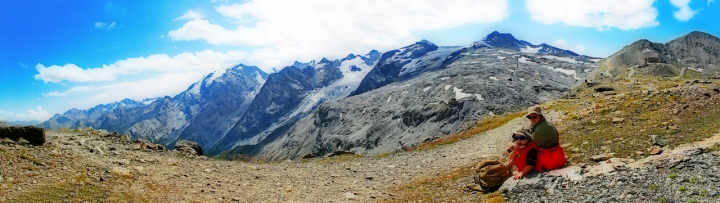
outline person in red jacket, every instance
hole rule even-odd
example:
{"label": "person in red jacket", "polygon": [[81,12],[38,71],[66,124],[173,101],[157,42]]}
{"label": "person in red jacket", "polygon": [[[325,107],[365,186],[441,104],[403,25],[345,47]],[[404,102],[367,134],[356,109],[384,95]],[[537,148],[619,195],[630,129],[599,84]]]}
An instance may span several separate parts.
{"label": "person in red jacket", "polygon": [[538,162],[538,149],[537,147],[521,129],[512,134],[515,146],[509,156],[508,161],[505,165],[509,170],[513,165],[517,167],[517,173],[513,177],[513,179],[520,179],[532,171],[542,171],[541,167],[539,167]]}

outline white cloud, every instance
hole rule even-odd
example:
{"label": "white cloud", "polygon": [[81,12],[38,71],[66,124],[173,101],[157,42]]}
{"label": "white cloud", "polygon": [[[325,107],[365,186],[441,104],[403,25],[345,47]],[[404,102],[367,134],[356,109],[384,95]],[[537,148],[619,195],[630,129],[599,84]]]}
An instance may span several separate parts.
{"label": "white cloud", "polygon": [[204,15],[198,10],[189,10],[181,16],[174,19],[175,20],[199,20],[204,18]]}
{"label": "white cloud", "polygon": [[597,0],[589,1],[567,0],[528,0],[526,3],[526,8],[529,12],[532,20],[547,24],[552,24],[559,23],[571,26],[588,27],[595,28],[600,31],[605,31],[614,28],[625,30],[630,30],[656,26],[660,23],[655,19],[658,15],[657,9],[653,7],[654,0]]}
{"label": "white cloud", "polygon": [[[690,4],[691,0],[670,0],[670,3],[674,6],[680,10],[675,11],[673,14],[676,19],[680,21],[687,21],[691,19],[694,15],[698,13],[697,11],[692,9],[689,6],[689,2]],[[712,1],[708,1],[708,5],[710,2]]]}
{"label": "white cloud", "polygon": [[21,62],[19,62],[19,65],[24,68],[28,68],[28,66]]}
{"label": "white cloud", "polygon": [[273,67],[281,68],[295,61],[307,61],[321,57],[340,58],[350,53],[363,54],[375,48],[381,51],[399,47],[413,42],[419,39],[411,34],[415,31],[432,30],[455,27],[475,23],[491,23],[500,21],[508,17],[508,6],[506,0],[459,0],[455,1],[417,0],[409,2],[404,0],[370,1],[361,1],[339,0],[334,1],[320,0],[294,1],[270,0],[254,0],[239,4],[217,6],[215,11],[240,23],[237,27],[229,29],[202,19],[191,20],[178,29],[169,31],[168,36],[174,40],[203,40],[216,45],[253,46],[257,49],[248,55],[247,61],[268,71]]}
{"label": "white cloud", "polygon": [[585,48],[583,45],[579,44],[574,47],[572,47],[563,39],[559,39],[552,42],[551,45],[561,49],[570,50],[578,54],[582,54],[585,50]]}
{"label": "white cloud", "polygon": [[109,29],[107,30],[115,28],[116,24],[115,22],[110,23],[110,24],[102,22],[95,22],[94,24],[96,29]]}
{"label": "white cloud", "polygon": [[189,85],[200,80],[204,76],[211,72],[203,69],[185,72],[170,72],[157,75],[146,79],[114,83],[105,85],[76,86],[64,92],[59,92],[55,91],[43,94],[43,96],[50,97],[58,97],[63,96],[83,98],[84,99],[72,99],[67,105],[83,109],[92,107],[96,105],[115,102],[127,98],[139,100],[161,96],[173,96],[187,89]]}
{"label": "white cloud", "polygon": [[[41,80],[47,83],[58,83],[63,81],[80,82],[114,81],[118,76],[127,75],[132,75],[150,71],[173,72],[186,72],[200,70],[208,72],[237,63],[246,56],[246,52],[240,51],[232,51],[224,53],[206,50],[201,52],[191,53],[185,52],[172,57],[165,54],[157,54],[146,57],[130,58],[119,60],[112,64],[94,68],[83,69],[74,64],[67,64],[62,66],[54,65],[46,67],[42,64],[37,64],[35,68],[39,73],[33,77],[37,80]],[[52,93],[48,93],[47,96],[59,96]]]}
{"label": "white cloud", "polygon": [[39,121],[43,121],[48,120],[51,116],[49,113],[40,106],[38,106],[34,109],[27,110],[25,113],[11,113],[13,112],[0,111],[0,114],[10,115],[8,116],[14,120],[12,121],[30,121],[34,120]]}

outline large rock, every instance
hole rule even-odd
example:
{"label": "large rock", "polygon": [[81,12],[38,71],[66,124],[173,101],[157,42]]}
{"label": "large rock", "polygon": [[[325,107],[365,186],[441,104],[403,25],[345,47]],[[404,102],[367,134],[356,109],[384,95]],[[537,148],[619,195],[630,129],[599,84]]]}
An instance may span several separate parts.
{"label": "large rock", "polygon": [[175,149],[178,151],[195,155],[204,155],[201,147],[198,143],[187,140],[179,139],[178,140],[175,144]]}
{"label": "large rock", "polygon": [[45,129],[33,126],[13,126],[9,127],[0,127],[0,138],[9,138],[17,142],[22,138],[28,141],[34,145],[40,145],[44,144],[46,140],[44,130]]}

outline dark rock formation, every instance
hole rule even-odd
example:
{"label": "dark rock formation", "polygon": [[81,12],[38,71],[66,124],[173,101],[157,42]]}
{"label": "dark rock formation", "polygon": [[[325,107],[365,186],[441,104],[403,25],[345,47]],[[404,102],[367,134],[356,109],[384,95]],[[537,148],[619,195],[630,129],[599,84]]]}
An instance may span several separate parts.
{"label": "dark rock formation", "polygon": [[177,151],[194,155],[204,155],[201,147],[198,143],[187,140],[179,139],[175,144],[174,146]]}
{"label": "dark rock formation", "polygon": [[0,138],[8,138],[13,140],[17,142],[22,138],[28,141],[34,145],[43,145],[46,141],[44,129],[39,127],[31,126],[12,126],[8,127],[0,127]]}

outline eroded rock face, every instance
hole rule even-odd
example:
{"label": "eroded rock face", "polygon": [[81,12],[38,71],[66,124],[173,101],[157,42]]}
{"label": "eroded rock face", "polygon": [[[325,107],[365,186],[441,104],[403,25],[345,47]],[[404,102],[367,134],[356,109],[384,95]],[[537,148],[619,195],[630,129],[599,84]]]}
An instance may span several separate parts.
{"label": "eroded rock face", "polygon": [[28,141],[34,145],[43,145],[46,141],[44,129],[39,127],[31,126],[12,126],[8,127],[0,127],[0,138],[8,138],[13,140],[17,142],[22,138]]}
{"label": "eroded rock face", "polygon": [[[431,57],[426,60],[412,59],[423,65],[416,67],[407,66],[399,69],[400,74],[403,69],[417,72],[407,71],[407,75],[418,74],[414,77],[401,76],[395,82],[380,86],[373,86],[374,90],[335,101],[329,101],[322,104],[310,115],[301,119],[289,128],[286,133],[252,146],[241,146],[231,153],[240,153],[265,157],[275,160],[300,158],[308,153],[319,157],[341,150],[350,151],[357,154],[370,156],[401,151],[411,148],[429,138],[446,136],[471,128],[476,120],[488,115],[522,110],[531,105],[565,96],[570,89],[584,77],[596,67],[591,63],[578,63],[573,59],[539,54],[532,54],[503,49],[478,46],[478,48],[457,48],[456,52],[445,54],[430,52],[423,56]],[[440,68],[431,68],[424,61],[440,64]],[[447,51],[448,47],[440,47],[437,51]],[[574,71],[577,75],[566,75]],[[440,57],[433,60],[431,56]]]}

